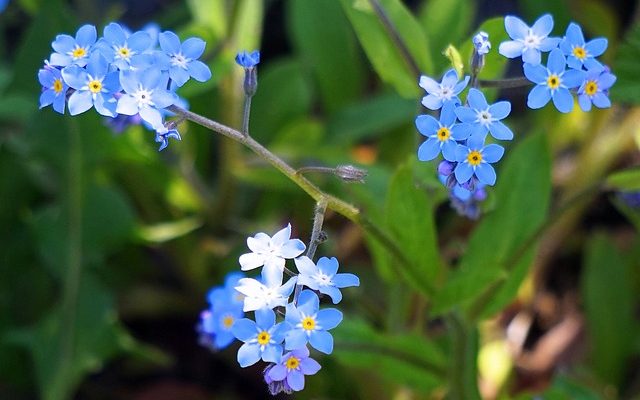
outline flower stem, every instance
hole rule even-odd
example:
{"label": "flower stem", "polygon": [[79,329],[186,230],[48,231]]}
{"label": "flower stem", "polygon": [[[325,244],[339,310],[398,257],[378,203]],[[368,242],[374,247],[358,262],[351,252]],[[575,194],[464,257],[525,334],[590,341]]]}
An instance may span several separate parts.
{"label": "flower stem", "polygon": [[[321,238],[322,228],[327,207],[327,203],[324,198],[318,201],[314,210],[314,219],[310,241],[305,255],[313,261],[314,256],[318,246],[322,242]],[[300,293],[302,289],[302,285],[297,284],[294,291],[293,303],[296,304]]]}
{"label": "flower stem", "polygon": [[252,96],[245,96],[245,100],[244,104],[243,115],[242,132],[245,136],[249,135],[249,125],[250,115]]}
{"label": "flower stem", "polygon": [[479,80],[479,86],[487,88],[514,88],[530,86],[533,83],[525,77],[519,77],[515,78],[509,78],[494,80]]}

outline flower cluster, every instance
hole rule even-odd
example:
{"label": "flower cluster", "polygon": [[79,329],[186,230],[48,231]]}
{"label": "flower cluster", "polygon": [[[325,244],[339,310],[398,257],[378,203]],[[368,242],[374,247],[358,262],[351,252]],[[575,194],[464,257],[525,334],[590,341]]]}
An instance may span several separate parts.
{"label": "flower cluster", "polygon": [[[334,308],[320,308],[320,295],[327,295],[335,305],[342,300],[341,288],[359,286],[359,279],[353,274],[337,273],[339,265],[337,259],[321,257],[316,264],[309,258],[302,255],[307,247],[298,239],[291,239],[291,226],[289,225],[272,236],[260,232],[246,240],[251,251],[239,257],[240,268],[244,271],[262,268],[260,278],[250,278],[235,274],[229,275],[223,288],[215,288],[208,294],[210,308],[202,313],[198,329],[201,334],[201,342],[210,348],[219,349],[229,344],[235,338],[244,343],[238,350],[237,359],[241,367],[248,367],[261,360],[269,364],[264,371],[264,378],[272,394],[302,390],[304,386],[304,375],[314,375],[321,368],[319,363],[310,357],[309,346],[322,353],[329,354],[333,351],[333,336],[328,332],[342,321],[342,313]],[[298,272],[294,274],[286,265],[287,260],[293,260]],[[242,318],[244,313],[253,312],[254,318]],[[277,315],[284,315],[284,320],[278,321]],[[285,282],[285,272],[290,276]]]}
{"label": "flower cluster", "polygon": [[71,115],[83,113],[92,108],[102,115],[113,119],[116,127],[121,128],[129,123],[143,122],[156,132],[156,142],[160,143],[160,151],[167,146],[169,138],[180,140],[180,135],[173,124],[163,122],[168,106],[182,103],[175,91],[192,78],[200,82],[210,79],[211,72],[208,66],[198,59],[204,52],[205,42],[198,38],[189,38],[183,42],[171,31],[160,32],[154,27],[132,33],[116,23],[110,23],[104,28],[102,37],[98,38],[96,28],[90,24],[80,27],[74,37],[64,34],[58,35],[52,43],[53,52],[37,75],[43,88],[40,98],[40,108],[51,105],[55,111],[64,114],[66,107]]}
{"label": "flower cluster", "polygon": [[[505,17],[505,28],[511,39],[500,44],[499,51],[503,56],[510,58],[522,57],[524,74],[535,85],[528,96],[527,105],[533,109],[543,108],[550,100],[560,112],[567,113],[573,109],[574,103],[572,92],[577,94],[578,104],[583,111],[590,111],[592,104],[599,108],[609,108],[611,103],[608,97],[609,88],[615,83],[616,78],[607,67],[601,64],[597,59],[607,49],[607,39],[599,37],[586,42],[581,27],[575,23],[570,23],[563,38],[549,37],[554,25],[552,16],[548,14],[542,16],[530,27],[518,18],[511,16]],[[541,64],[541,52],[550,52],[545,66]]]}
{"label": "flower cluster", "polygon": [[[491,164],[501,160],[505,148],[495,143],[485,144],[488,135],[497,140],[513,140],[513,133],[502,121],[511,111],[510,103],[503,100],[490,105],[481,91],[476,88],[469,88],[465,106],[458,96],[466,87],[470,77],[465,77],[461,82],[456,72],[452,69],[447,71],[440,83],[427,76],[421,76],[419,84],[427,93],[421,104],[432,110],[441,110],[438,120],[430,115],[419,115],[415,121],[418,131],[428,139],[418,148],[418,158],[422,161],[431,161],[441,154],[444,159],[438,166],[438,173],[443,184],[448,188],[452,204],[458,212],[471,218],[476,218],[479,214],[478,202],[484,200],[486,196],[484,187],[494,185],[496,181],[496,173]],[[472,62],[476,70],[484,64],[484,55],[489,52],[491,45],[485,32],[480,32],[473,40],[475,50]]]}

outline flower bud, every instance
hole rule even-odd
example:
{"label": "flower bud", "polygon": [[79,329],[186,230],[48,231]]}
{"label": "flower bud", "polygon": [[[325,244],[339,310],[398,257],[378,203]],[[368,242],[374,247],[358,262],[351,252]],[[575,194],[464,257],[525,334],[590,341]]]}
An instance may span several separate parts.
{"label": "flower bud", "polygon": [[366,170],[358,168],[354,166],[350,165],[340,165],[335,168],[334,174],[346,182],[364,183],[364,179],[368,173]]}

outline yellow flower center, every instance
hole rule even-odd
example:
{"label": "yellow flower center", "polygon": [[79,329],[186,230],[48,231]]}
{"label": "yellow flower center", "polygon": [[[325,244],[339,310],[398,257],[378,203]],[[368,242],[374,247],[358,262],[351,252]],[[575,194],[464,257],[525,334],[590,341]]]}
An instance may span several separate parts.
{"label": "yellow flower center", "polygon": [[269,343],[270,339],[270,335],[267,331],[263,331],[258,334],[257,340],[260,345],[266,345]]}
{"label": "yellow flower center", "polygon": [[315,320],[311,317],[307,317],[302,320],[302,328],[305,330],[309,331],[314,330],[314,329],[316,325]]}
{"label": "yellow flower center", "polygon": [[82,47],[76,47],[72,52],[72,57],[75,59],[81,58],[85,56],[86,54],[86,49]]}
{"label": "yellow flower center", "polygon": [[222,322],[225,329],[230,329],[234,322],[235,321],[233,316],[228,315],[223,318]]}
{"label": "yellow flower center", "polygon": [[547,82],[549,88],[553,89],[557,89],[560,85],[561,80],[560,79],[557,75],[553,74],[548,77]]}
{"label": "yellow flower center", "polygon": [[122,47],[119,49],[119,53],[122,58],[127,59],[130,57],[130,50],[126,47]]}
{"label": "yellow flower center", "polygon": [[475,166],[479,165],[482,161],[482,154],[479,152],[474,150],[474,151],[469,152],[468,156],[467,154],[467,159],[470,165]]}
{"label": "yellow flower center", "polygon": [[291,370],[296,369],[299,367],[300,361],[299,359],[293,356],[292,356],[286,361],[286,365],[287,369]]}
{"label": "yellow flower center", "polygon": [[575,57],[581,60],[585,58],[586,56],[586,51],[583,47],[579,46],[575,46],[577,47],[574,47],[572,52]]}
{"label": "yellow flower center", "polygon": [[59,94],[63,89],[63,84],[61,79],[55,79],[53,83],[53,89],[56,94]]}
{"label": "yellow flower center", "polygon": [[437,132],[437,136],[438,140],[443,141],[443,142],[448,140],[451,134],[450,130],[446,127],[441,127]]}
{"label": "yellow flower center", "polygon": [[585,87],[585,92],[588,96],[592,96],[597,93],[598,87],[598,86],[596,82],[594,81],[588,81]]}
{"label": "yellow flower center", "polygon": [[102,84],[100,81],[96,80],[91,80],[88,85],[89,89],[92,93],[97,93],[101,92],[102,88]]}

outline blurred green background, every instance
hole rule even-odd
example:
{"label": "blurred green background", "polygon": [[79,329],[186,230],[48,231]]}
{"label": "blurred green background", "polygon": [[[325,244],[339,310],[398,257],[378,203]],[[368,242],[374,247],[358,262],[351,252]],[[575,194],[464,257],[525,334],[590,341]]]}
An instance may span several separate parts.
{"label": "blurred green background", "polygon": [[[580,23],[588,37],[607,36],[610,45],[603,58],[619,79],[612,92],[613,109],[561,115],[551,108],[525,111],[527,88],[490,93],[512,101],[514,111],[507,122],[517,136],[498,169],[498,185],[484,206],[488,214],[479,223],[456,216],[434,174],[435,163],[419,164],[414,158],[419,139],[413,123],[423,91],[365,0],[191,0],[185,1],[15,0],[0,15],[0,382],[0,399],[256,399],[268,397],[259,365],[242,371],[235,360],[236,345],[215,355],[199,345],[195,327],[209,287],[221,284],[227,272],[240,269],[236,258],[246,251],[245,238],[261,231],[272,233],[291,221],[295,237],[309,240],[314,203],[303,191],[243,147],[191,123],[181,125],[182,140],[158,154],[153,133],[138,126],[116,135],[94,111],[75,117],[38,109],[39,85],[36,73],[51,52],[51,43],[58,33],[74,34],[80,24],[91,23],[101,29],[113,20],[137,30],[151,21],[184,37],[200,36],[208,43],[204,57],[214,73],[209,83],[190,82],[178,92],[195,112],[239,128],[242,114],[242,70],[232,61],[237,51],[260,49],[259,84],[252,110],[251,135],[293,166],[354,164],[370,171],[365,185],[345,184],[330,176],[310,176],[322,189],[356,205],[398,243],[410,264],[403,267],[372,237],[340,215],[328,212],[325,227],[329,240],[319,247],[318,256],[338,256],[343,271],[359,274],[362,287],[344,292],[345,323],[335,330],[336,352],[319,360],[323,370],[309,378],[300,398],[422,399],[454,397],[451,368],[460,360],[470,366],[466,384],[477,388],[462,397],[571,399],[640,398],[638,300],[640,281],[640,212],[602,183],[611,172],[640,164],[640,109],[640,31],[636,1],[561,0],[479,1],[466,0],[380,1],[398,27],[421,72],[438,78],[451,64],[442,53],[452,43],[467,61],[471,50],[470,38],[482,24],[494,44],[482,77],[517,76],[521,70],[497,55],[498,43],[506,38],[501,17],[513,13],[530,23],[546,11],[554,14],[556,35],[561,36],[570,20]],[[446,315],[460,312],[468,316],[462,354],[456,353],[456,329]],[[624,188],[640,191],[636,174]]]}

